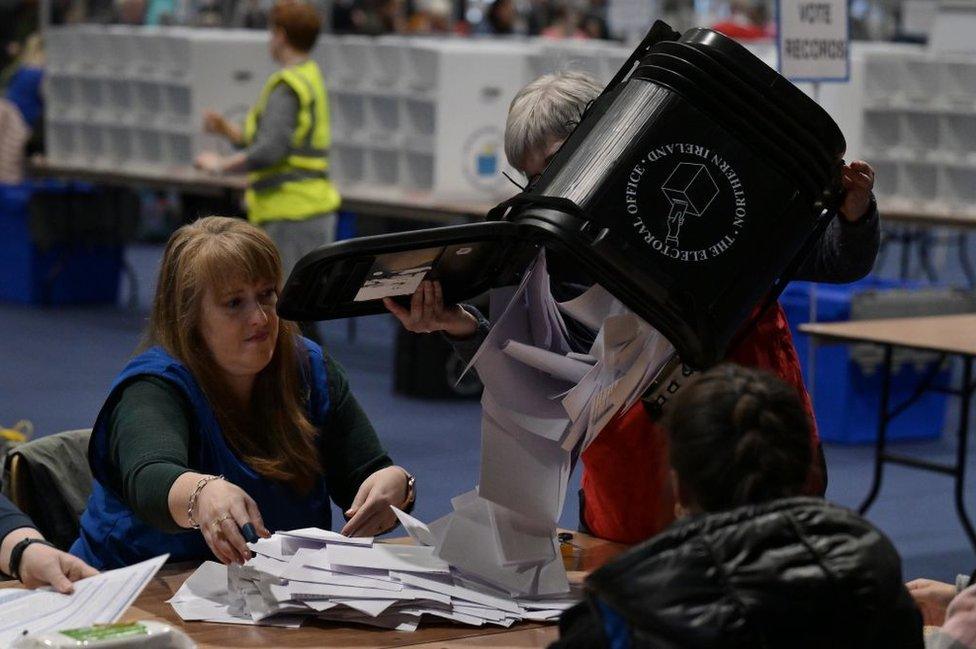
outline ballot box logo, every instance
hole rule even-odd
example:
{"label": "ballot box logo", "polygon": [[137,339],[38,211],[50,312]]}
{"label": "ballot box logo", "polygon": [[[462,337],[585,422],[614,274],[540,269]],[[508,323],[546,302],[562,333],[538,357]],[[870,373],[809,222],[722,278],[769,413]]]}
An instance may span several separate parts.
{"label": "ballot box logo", "polygon": [[679,234],[686,217],[702,217],[718,195],[719,189],[704,164],[680,162],[661,187],[671,206],[667,220],[667,233],[665,241],[670,245],[680,248]]}
{"label": "ballot box logo", "polygon": [[733,246],[747,216],[745,191],[737,171],[724,157],[705,146],[686,143],[674,143],[656,147],[643,156],[631,170],[626,182],[624,196],[626,209],[637,235],[656,252],[671,259],[686,262],[704,262],[719,256]]}
{"label": "ballot box logo", "polygon": [[499,128],[493,127],[487,127],[476,131],[466,140],[462,149],[464,177],[474,187],[479,190],[493,193],[504,187],[505,179],[501,172],[501,159],[503,143],[503,135]]}

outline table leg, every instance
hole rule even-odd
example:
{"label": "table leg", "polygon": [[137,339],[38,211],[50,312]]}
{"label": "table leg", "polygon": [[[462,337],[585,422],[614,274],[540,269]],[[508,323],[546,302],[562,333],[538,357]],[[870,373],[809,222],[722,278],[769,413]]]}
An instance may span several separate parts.
{"label": "table leg", "polygon": [[910,255],[913,238],[908,228],[900,233],[899,237],[901,249],[900,272],[900,279],[903,283],[909,278],[910,270]]}
{"label": "table leg", "polygon": [[875,455],[875,463],[872,483],[868,495],[858,508],[860,514],[865,514],[876,498],[880,489],[884,460],[890,393],[893,347],[887,344],[884,348],[884,357],[882,371],[882,388],[880,399],[878,425]]}
{"label": "table leg", "polygon": [[920,264],[930,283],[938,283],[938,276],[931,263],[929,252],[931,241],[931,237],[924,231],[918,234],[919,236],[917,244]]}
{"label": "table leg", "polygon": [[964,498],[965,472],[967,459],[968,431],[970,408],[973,387],[972,382],[972,357],[963,357],[963,374],[960,392],[960,419],[958,433],[957,460],[955,470],[955,505],[962,525],[973,548],[976,549],[976,534],[966,510]]}
{"label": "table leg", "polygon": [[968,245],[968,237],[966,232],[961,232],[957,235],[958,251],[960,264],[969,284],[970,288],[976,288],[976,272],[974,272],[973,266],[969,256]]}
{"label": "table leg", "polygon": [[893,237],[889,232],[882,231],[878,252],[873,270],[873,272],[878,272],[884,267]]}

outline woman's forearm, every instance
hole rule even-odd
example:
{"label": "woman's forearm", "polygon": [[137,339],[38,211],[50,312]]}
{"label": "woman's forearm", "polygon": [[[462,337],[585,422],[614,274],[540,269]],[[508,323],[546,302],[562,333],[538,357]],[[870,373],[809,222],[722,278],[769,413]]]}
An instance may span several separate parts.
{"label": "woman's forearm", "polygon": [[[180,527],[190,529],[192,525],[188,511],[190,498],[194,492],[199,481],[208,475],[192,472],[186,472],[179,476],[172,485],[169,491],[168,500],[170,514],[174,522]],[[196,510],[193,515],[196,516]]]}

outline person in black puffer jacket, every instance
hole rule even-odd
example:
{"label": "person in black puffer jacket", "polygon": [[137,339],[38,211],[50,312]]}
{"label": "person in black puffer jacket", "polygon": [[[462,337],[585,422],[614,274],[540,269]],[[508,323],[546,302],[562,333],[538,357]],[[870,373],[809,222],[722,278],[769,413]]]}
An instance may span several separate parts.
{"label": "person in black puffer jacket", "polygon": [[556,648],[591,647],[676,649],[737,648],[922,649],[922,618],[902,582],[901,560],[891,542],[877,529],[853,512],[817,498],[797,497],[806,481],[811,455],[808,419],[794,390],[768,373],[725,364],[707,372],[677,395],[668,422],[673,487],[680,510],[679,520],[668,529],[593,573],[586,581],[586,600],[563,614]]}

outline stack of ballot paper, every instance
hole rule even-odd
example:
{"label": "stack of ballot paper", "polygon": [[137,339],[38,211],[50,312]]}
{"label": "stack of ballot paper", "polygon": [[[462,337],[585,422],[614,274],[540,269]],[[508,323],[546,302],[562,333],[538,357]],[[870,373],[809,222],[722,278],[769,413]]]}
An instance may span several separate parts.
{"label": "stack of ballot paper", "polygon": [[212,562],[204,563],[168,601],[183,620],[296,627],[311,617],[405,631],[415,631],[423,616],[475,626],[492,625],[507,627],[520,620],[551,621],[579,599],[575,591],[547,597],[516,597],[512,592],[487,584],[475,575],[453,568],[438,554],[437,545],[442,523],[428,526],[399,510],[394,510],[416,545],[374,543],[373,538],[351,538],[315,527],[279,533],[250,545],[256,556],[242,566],[225,566]]}

